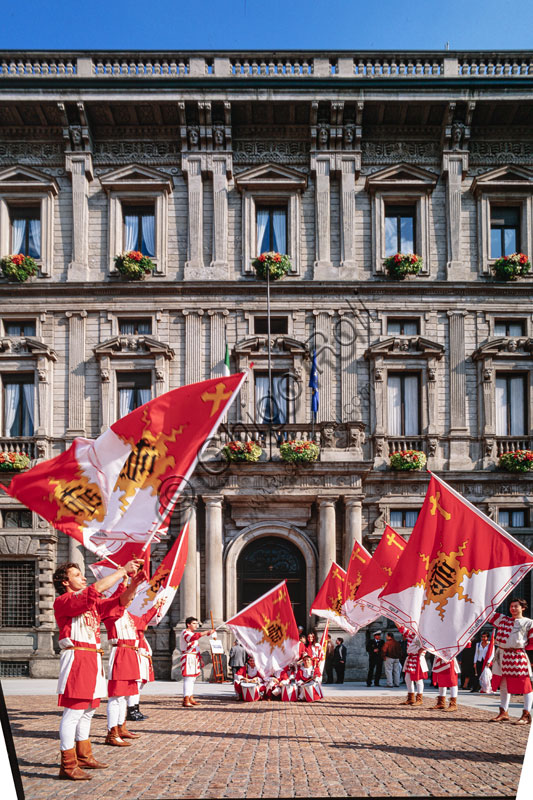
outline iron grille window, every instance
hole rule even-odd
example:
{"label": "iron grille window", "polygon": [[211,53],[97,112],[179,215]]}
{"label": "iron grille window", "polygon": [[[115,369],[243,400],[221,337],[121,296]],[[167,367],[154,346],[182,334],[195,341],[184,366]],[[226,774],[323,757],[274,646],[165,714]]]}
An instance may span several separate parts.
{"label": "iron grille window", "polygon": [[30,677],[29,662],[25,661],[0,661],[0,678],[9,678]]}
{"label": "iron grille window", "polygon": [[35,622],[35,562],[29,561],[0,561],[0,623],[2,627],[12,627],[21,628],[34,626]]}

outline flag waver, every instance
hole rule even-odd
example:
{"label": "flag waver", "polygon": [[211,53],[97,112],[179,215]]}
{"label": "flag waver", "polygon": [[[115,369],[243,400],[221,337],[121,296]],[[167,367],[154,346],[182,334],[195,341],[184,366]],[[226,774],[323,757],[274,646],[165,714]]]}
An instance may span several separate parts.
{"label": "flag waver", "polygon": [[125,541],[145,543],[166,530],[171,513],[197,462],[205,442],[211,437],[236,396],[247,374],[241,373],[178,388],[153,399],[116,422],[96,440],[77,438],[68,450],[51,460],[38,464],[27,472],[14,477],[5,491],[101,557],[117,551]]}
{"label": "flag waver", "polygon": [[246,650],[254,656],[258,669],[264,677],[270,676],[298,659],[299,634],[285,580],[230,619],[226,623]]}
{"label": "flag waver", "polygon": [[349,612],[353,606],[363,575],[372,559],[371,555],[359,542],[355,541],[347,568],[344,591],[344,601],[342,611],[344,615],[349,619]]}
{"label": "flag waver", "polygon": [[445,482],[431,475],[426,497],[409,541],[387,585],[379,597],[386,616],[417,633],[424,647],[448,662],[460,652],[498,606],[533,566],[533,554],[497,524],[477,509]]}
{"label": "flag waver", "polygon": [[343,611],[349,621],[357,630],[369,624],[381,616],[386,614],[378,597],[387,584],[407,543],[387,524],[371,561],[363,571],[361,581],[354,598],[347,597],[343,607]]}
{"label": "flag waver", "polygon": [[328,573],[322,585],[313,602],[310,615],[314,614],[323,617],[332,621],[352,635],[356,632],[355,628],[349,622],[344,615],[342,610],[344,599],[344,593],[346,577],[346,572],[337,564],[333,562]]}

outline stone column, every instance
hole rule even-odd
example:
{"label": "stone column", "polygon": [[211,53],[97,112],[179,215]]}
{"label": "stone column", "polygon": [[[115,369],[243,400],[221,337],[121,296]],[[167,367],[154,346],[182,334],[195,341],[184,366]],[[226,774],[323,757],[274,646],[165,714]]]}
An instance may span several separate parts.
{"label": "stone column", "polygon": [[198,617],[200,611],[197,605],[197,588],[198,582],[197,559],[197,530],[196,499],[194,499],[189,508],[188,556],[180,588],[180,616],[183,623],[187,617],[192,616]]}
{"label": "stone column", "polygon": [[325,270],[327,274],[331,267],[330,246],[330,159],[328,155],[324,157],[315,157],[314,162],[315,179],[316,215],[315,225],[316,235],[316,256],[314,277],[320,279],[321,270]]}
{"label": "stone column", "polygon": [[330,569],[332,562],[336,560],[336,515],[335,511],[336,497],[318,497],[317,499],[319,510],[319,533],[318,542],[319,556],[318,579],[319,587],[323,583]]}
{"label": "stone column", "polygon": [[346,496],[345,501],[345,530],[344,553],[344,568],[347,569],[348,565],[355,542],[362,544],[362,500]]}
{"label": "stone column", "polygon": [[458,279],[462,277],[463,262],[461,256],[461,194],[463,175],[468,171],[468,153],[462,153],[457,151],[443,152],[443,175],[447,175],[446,202],[447,213],[446,217],[448,258],[447,263],[449,279]]}
{"label": "stone column", "polygon": [[88,277],[88,183],[92,178],[92,156],[88,153],[66,153],[65,158],[65,169],[71,173],[72,185],[72,206],[73,218],[72,241],[72,258],[68,268],[68,280],[73,281],[86,281]]}
{"label": "stone column", "polygon": [[228,195],[226,157],[217,158],[213,157],[212,165],[214,218],[213,223],[213,242],[212,259],[209,272],[212,280],[224,280],[229,278],[228,251]]}
{"label": "stone column", "polygon": [[203,371],[202,355],[203,351],[202,323],[203,310],[193,311],[184,310],[183,313],[185,317],[185,384],[195,383],[200,381],[204,378]]}
{"label": "stone column", "polygon": [[450,469],[471,467],[468,450],[469,446],[467,435],[468,434],[466,416],[466,374],[465,351],[465,321],[466,311],[449,311],[449,373],[450,395],[449,399],[450,415]]}
{"label": "stone column", "polygon": [[314,311],[315,321],[317,361],[320,372],[319,377],[319,408],[317,418],[317,422],[332,421],[335,417],[332,402],[332,376],[335,365],[335,346],[331,331],[331,319],[333,311],[321,312]]}
{"label": "stone column", "polygon": [[188,241],[187,260],[185,266],[185,280],[195,280],[198,276],[198,272],[202,272],[204,267],[203,256],[203,196],[202,163],[201,158],[189,157],[183,165],[188,181]]}
{"label": "stone column", "polygon": [[66,433],[68,439],[78,436],[85,436],[86,432],[85,427],[85,351],[86,311],[75,312],[67,310],[66,315],[69,321],[68,379],[68,391],[69,395],[68,412],[68,427]]}
{"label": "stone column", "polygon": [[206,589],[206,624],[210,624],[210,612],[212,612],[215,626],[220,624],[224,621],[223,600],[223,517],[222,512],[223,496],[204,496],[206,511],[206,569],[205,573]]}

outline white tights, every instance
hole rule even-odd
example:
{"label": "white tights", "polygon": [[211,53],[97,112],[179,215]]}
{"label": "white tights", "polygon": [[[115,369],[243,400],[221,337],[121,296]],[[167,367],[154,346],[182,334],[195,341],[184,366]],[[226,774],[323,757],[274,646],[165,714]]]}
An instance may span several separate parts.
{"label": "white tights", "polygon": [[108,699],[107,710],[107,720],[108,730],[116,726],[124,723],[126,716],[127,708],[126,697],[119,697],[115,696]]}
{"label": "white tights", "polygon": [[75,745],[75,741],[84,741],[89,738],[90,732],[91,721],[96,709],[90,707],[86,709],[78,709],[64,708],[59,729],[60,741],[60,748],[62,751],[72,749]]}
{"label": "white tights", "polygon": [[423,694],[424,688],[424,680],[422,679],[415,681],[412,680],[409,674],[405,674],[406,687],[408,693],[414,693]]}
{"label": "white tights", "polygon": [[195,677],[183,677],[183,697],[189,697],[193,695],[194,691],[194,687]]}
{"label": "white tights", "polygon": [[137,705],[140,701],[140,696],[141,695],[137,694],[135,695],[127,696],[126,701],[127,699],[127,706],[130,707]]}
{"label": "white tights", "polygon": [[[450,688],[450,697],[453,698],[457,698],[458,696],[458,686],[453,686],[451,687]],[[447,687],[439,687],[439,696],[442,697],[446,697],[447,691]]]}

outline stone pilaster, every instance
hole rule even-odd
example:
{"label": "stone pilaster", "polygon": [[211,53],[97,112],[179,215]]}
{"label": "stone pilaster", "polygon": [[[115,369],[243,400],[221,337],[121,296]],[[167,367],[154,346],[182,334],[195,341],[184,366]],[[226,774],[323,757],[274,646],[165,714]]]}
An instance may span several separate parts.
{"label": "stone pilaster", "polygon": [[70,439],[79,436],[85,436],[85,364],[86,360],[85,349],[86,311],[75,312],[67,311],[66,316],[69,322],[68,379],[68,394],[69,398],[68,409],[68,427],[65,436]]}
{"label": "stone pilaster", "polygon": [[348,565],[355,542],[362,544],[362,500],[346,496],[345,501],[345,529],[343,566],[346,570]]}
{"label": "stone pilaster", "polygon": [[203,368],[202,355],[203,351],[202,318],[204,313],[202,310],[194,311],[185,310],[183,313],[185,317],[185,384],[200,382],[203,378]]}
{"label": "stone pilaster", "polygon": [[229,279],[228,248],[228,190],[227,179],[226,156],[219,157],[213,156],[212,161],[213,193],[214,216],[213,223],[213,240],[212,261],[210,265],[210,274],[212,279],[220,280]]}
{"label": "stone pilaster", "polygon": [[208,314],[210,318],[210,377],[215,377],[223,374],[225,352],[226,332],[226,320],[230,312],[226,310],[222,311],[209,310]]}
{"label": "stone pilaster", "polygon": [[443,161],[442,170],[447,179],[446,188],[446,210],[447,250],[448,256],[447,261],[448,279],[463,279],[463,262],[461,256],[461,200],[462,180],[468,169],[468,153],[456,151],[445,152],[443,154]]}
{"label": "stone pilaster", "polygon": [[449,311],[449,376],[450,396],[449,400],[450,416],[450,468],[454,469],[471,467],[468,450],[466,411],[466,387],[465,336],[465,321],[466,311]]}
{"label": "stone pilaster", "polygon": [[317,422],[332,421],[334,417],[332,398],[332,378],[335,365],[335,348],[331,330],[331,319],[334,311],[319,312],[315,311],[315,338],[317,354],[317,362],[319,370],[319,406],[317,418]]}
{"label": "stone pilaster", "polygon": [[210,614],[212,613],[215,626],[222,623],[224,619],[223,598],[223,517],[222,512],[223,496],[204,496],[206,511],[206,569],[205,573],[206,589],[206,624],[210,624]]}
{"label": "stone pilaster", "polygon": [[314,264],[314,279],[320,279],[323,271],[328,275],[331,266],[330,245],[330,217],[331,213],[330,196],[330,176],[331,166],[329,156],[312,158],[312,168],[315,173],[315,204],[316,258]]}
{"label": "stone pilaster", "polygon": [[196,500],[194,499],[189,507],[189,518],[188,551],[187,560],[180,588],[180,600],[181,622],[184,623],[186,618],[190,616],[198,617],[200,612],[197,603],[198,582],[197,543],[197,527]]}
{"label": "stone pilaster", "polygon": [[356,162],[355,158],[342,158],[340,164],[340,208],[341,258],[341,268],[352,274],[352,279],[356,277],[353,273],[355,268],[355,192]]}
{"label": "stone pilaster", "polygon": [[71,174],[72,186],[72,214],[73,218],[72,239],[72,256],[68,271],[68,280],[73,281],[86,281],[88,277],[88,195],[89,191],[88,184],[92,177],[92,154],[79,152],[81,153],[65,153],[65,169]]}
{"label": "stone pilaster", "polygon": [[183,164],[183,170],[188,182],[188,237],[187,260],[185,266],[185,280],[196,280],[203,271],[204,267],[203,254],[203,195],[202,160],[200,156],[196,157],[189,156]]}
{"label": "stone pilaster", "polygon": [[323,583],[331,566],[332,562],[336,560],[336,511],[335,506],[337,497],[318,497],[317,500],[319,511],[319,531],[318,544],[319,554],[318,579],[319,587]]}
{"label": "stone pilaster", "polygon": [[353,313],[340,310],[338,321],[335,325],[335,340],[339,343],[340,353],[340,369],[338,375],[340,381],[341,399],[341,421],[346,422],[360,421],[362,417],[361,405],[358,391],[357,368],[357,329],[358,319]]}

